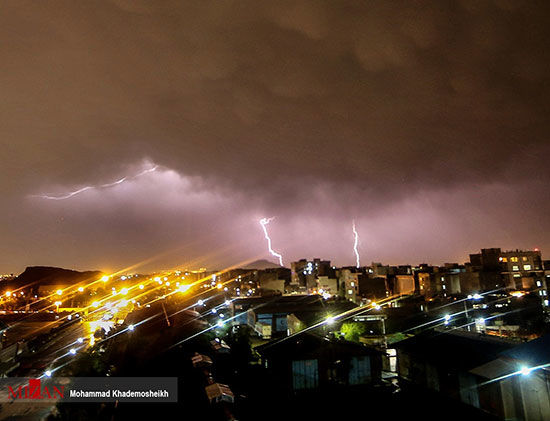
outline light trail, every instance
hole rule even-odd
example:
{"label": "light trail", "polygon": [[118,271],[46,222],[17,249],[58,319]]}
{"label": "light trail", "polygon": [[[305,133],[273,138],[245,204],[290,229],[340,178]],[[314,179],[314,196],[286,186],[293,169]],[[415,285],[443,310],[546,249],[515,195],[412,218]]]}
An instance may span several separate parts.
{"label": "light trail", "polygon": [[550,363],[546,363],[532,367],[524,367],[519,370],[510,373],[481,383],[474,387],[480,388],[483,386],[502,380],[513,376],[522,375],[527,375],[536,370],[548,368],[550,365]]}
{"label": "light trail", "polygon": [[157,170],[159,166],[155,164],[154,166],[139,173],[131,176],[126,176],[116,181],[109,183],[97,185],[86,186],[74,191],[58,196],[46,194],[36,195],[31,195],[31,197],[35,197],[48,200],[63,200],[68,199],[86,191],[90,190],[94,190],[110,188],[123,183],[140,177],[149,173],[153,172]]}
{"label": "light trail", "polygon": [[[404,330],[403,333],[407,334],[414,331],[414,334],[419,334],[425,330],[432,329],[445,325],[445,317],[439,317],[424,323],[420,324]],[[475,309],[465,309],[453,313],[449,313],[448,316],[450,317],[448,321],[459,316],[464,315],[468,316],[468,312],[475,312]],[[466,302],[471,299],[465,298],[428,310],[428,313],[450,306],[455,305],[462,302]],[[513,310],[501,313],[488,317],[484,317],[484,320],[489,320],[525,310],[524,308],[516,310]],[[503,296],[505,297],[490,301],[490,304],[498,303],[510,299],[510,296]],[[465,327],[476,323],[475,321],[459,326],[448,329],[452,330]],[[479,295],[482,296],[507,288],[499,288],[494,290],[485,292]]]}
{"label": "light trail", "polygon": [[356,267],[359,268],[360,266],[360,258],[358,250],[359,238],[358,233],[356,230],[355,220],[354,222],[353,220],[352,227],[352,228],[354,236],[354,251],[356,258]]}
{"label": "light trail", "polygon": [[278,258],[280,266],[284,266],[283,264],[282,255],[276,252],[272,249],[272,243],[266,227],[274,218],[275,217],[270,217],[272,218],[262,218],[259,222],[262,227],[264,234],[268,244],[268,249],[270,254]]}
{"label": "light trail", "polygon": [[[341,322],[360,315],[376,310],[376,307],[369,306],[367,307],[358,307],[347,310],[337,315],[333,315],[301,330],[278,340],[275,340],[264,345],[267,348],[285,341],[304,333],[313,330],[322,326],[336,322]],[[404,298],[401,296],[392,296],[382,300],[378,304],[380,307],[386,305]]]}

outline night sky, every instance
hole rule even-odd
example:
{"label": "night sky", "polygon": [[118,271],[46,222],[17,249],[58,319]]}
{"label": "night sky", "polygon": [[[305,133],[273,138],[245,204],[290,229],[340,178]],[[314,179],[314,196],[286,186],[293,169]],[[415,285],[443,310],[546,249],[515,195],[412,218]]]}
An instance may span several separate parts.
{"label": "night sky", "polygon": [[[274,249],[281,252],[286,263],[305,256],[331,259],[338,265],[354,265],[352,220],[359,231],[361,262],[381,261],[388,264],[461,262],[481,247],[539,248],[550,257],[549,129],[550,93],[550,3],[546,1],[481,0],[463,1],[160,1],[138,0],[86,1],[16,1],[3,2],[0,17],[0,272],[20,272],[28,265],[51,265],[79,269],[117,270],[137,264],[134,271],[179,267],[221,268],[243,261],[269,257],[259,218],[276,217],[269,225]],[[62,196],[88,186],[96,186],[66,199],[48,199],[40,195]]]}

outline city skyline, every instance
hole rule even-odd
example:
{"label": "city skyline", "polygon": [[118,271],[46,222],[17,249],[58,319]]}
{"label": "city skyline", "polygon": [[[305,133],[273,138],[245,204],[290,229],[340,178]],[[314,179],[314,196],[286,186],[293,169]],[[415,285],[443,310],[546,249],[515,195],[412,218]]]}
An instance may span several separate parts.
{"label": "city skyline", "polygon": [[145,419],[164,418],[222,421],[363,419],[550,420],[550,198],[550,140],[550,24],[550,2],[541,0],[374,1],[248,0],[152,0],[48,1],[21,0],[3,3],[0,28],[0,320],[0,420]]}

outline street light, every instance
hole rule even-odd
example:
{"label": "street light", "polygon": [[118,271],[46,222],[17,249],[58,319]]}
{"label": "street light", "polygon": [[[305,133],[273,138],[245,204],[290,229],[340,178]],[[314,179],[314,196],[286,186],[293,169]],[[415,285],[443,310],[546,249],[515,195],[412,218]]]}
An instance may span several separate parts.
{"label": "street light", "polygon": [[529,375],[532,370],[533,369],[526,366],[522,366],[520,369],[521,374],[525,376]]}
{"label": "street light", "polygon": [[62,295],[63,291],[60,289],[59,289],[56,291],[57,295]]}
{"label": "street light", "polygon": [[76,349],[72,348],[71,348],[69,352],[70,354],[75,355],[76,353]]}

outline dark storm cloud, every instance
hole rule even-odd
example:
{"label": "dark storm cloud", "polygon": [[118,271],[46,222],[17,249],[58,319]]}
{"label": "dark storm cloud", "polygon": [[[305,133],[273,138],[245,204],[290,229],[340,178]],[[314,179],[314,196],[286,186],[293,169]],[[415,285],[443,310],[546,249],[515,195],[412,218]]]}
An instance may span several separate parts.
{"label": "dark storm cloud", "polygon": [[[58,259],[66,252],[80,264],[93,265],[102,260],[102,247],[108,243],[114,255],[124,236],[133,239],[120,261],[132,261],[158,249],[167,234],[171,246],[200,236],[217,219],[220,239],[233,242],[238,233],[222,228],[233,223],[242,228],[252,221],[244,236],[257,235],[254,217],[277,215],[281,239],[292,255],[317,253],[347,261],[347,230],[350,218],[364,218],[363,227],[379,224],[366,255],[397,260],[462,258],[469,250],[501,241],[508,247],[540,245],[550,226],[541,216],[548,208],[548,129],[550,56],[547,2],[527,1],[310,1],[238,1],[162,2],[115,0],[108,2],[9,2],[0,16],[0,87],[2,91],[0,137],[2,152],[0,189],[5,193],[2,267],[35,263],[33,259]],[[43,203],[26,197],[41,192],[71,190],[90,184],[109,183],[135,170],[145,159],[180,173],[181,181],[157,179],[156,191],[179,197],[170,209],[150,205],[147,186],[128,193],[121,189],[76,199],[69,203]],[[496,221],[540,222],[541,227],[501,236]],[[195,189],[208,196],[199,216],[186,201],[190,179]],[[228,253],[226,260],[256,253],[264,246],[259,237],[252,246]],[[73,244],[85,234],[93,238],[90,252],[75,252]],[[41,251],[51,236],[61,236],[55,253]],[[37,249],[23,251],[23,238],[35,240]],[[69,226],[53,231],[61,214]],[[174,238],[174,223],[187,235]],[[510,199],[496,208],[504,190]],[[98,234],[95,224],[112,234]],[[449,243],[448,238],[464,237],[463,241]]]}

